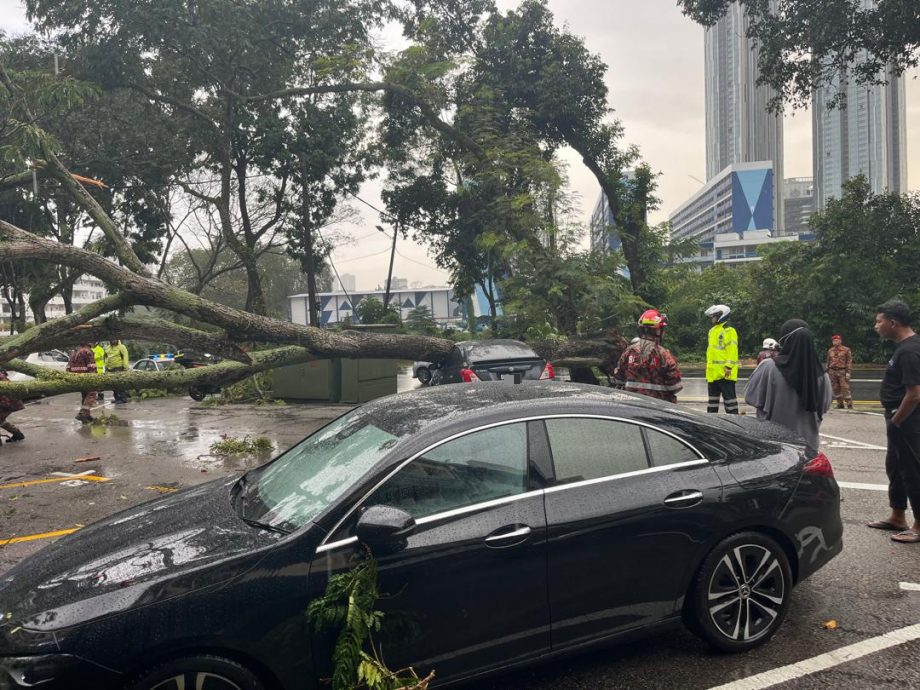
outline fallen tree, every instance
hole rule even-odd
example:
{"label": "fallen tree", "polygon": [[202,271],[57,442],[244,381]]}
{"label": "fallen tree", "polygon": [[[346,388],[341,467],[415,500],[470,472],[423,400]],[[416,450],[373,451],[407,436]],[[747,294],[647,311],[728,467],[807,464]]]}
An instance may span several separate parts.
{"label": "fallen tree", "polygon": [[[40,157],[33,157],[33,164],[60,182],[63,190],[83,209],[103,233],[114,258],[38,236],[6,221],[0,221],[0,261],[45,262],[97,277],[114,293],[65,317],[43,323],[0,342],[0,366],[36,376],[34,381],[0,384],[0,393],[16,398],[79,391],[121,388],[184,388],[191,384],[236,381],[272,368],[324,358],[376,358],[441,361],[454,344],[449,340],[434,337],[329,330],[301,325],[227,307],[163,282],[148,271],[119,227],[84,186],[84,180],[72,174],[55,154],[50,138],[38,135],[34,138]],[[88,375],[51,372],[26,364],[19,359],[32,352],[116,338],[168,342],[180,348],[194,348],[221,355],[226,360],[212,367],[153,373],[145,372]],[[535,343],[536,351],[550,361],[563,364],[569,358],[601,364],[617,357],[625,343],[620,339]],[[155,308],[184,317],[202,328],[193,328],[161,319],[143,320],[118,315],[133,306]],[[0,81],[26,121],[36,120],[19,89],[0,64]],[[477,145],[458,136],[457,142],[475,149]],[[434,121],[419,98],[414,103]],[[24,175],[18,181],[25,184],[30,178]]]}

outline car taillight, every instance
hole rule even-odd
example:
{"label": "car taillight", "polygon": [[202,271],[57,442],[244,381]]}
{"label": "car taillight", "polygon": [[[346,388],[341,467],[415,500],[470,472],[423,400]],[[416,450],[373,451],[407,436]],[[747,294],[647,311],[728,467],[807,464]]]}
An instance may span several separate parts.
{"label": "car taillight", "polygon": [[805,465],[803,472],[810,475],[830,478],[834,478],[833,468],[827,456],[823,453],[819,453]]}
{"label": "car taillight", "polygon": [[539,380],[555,380],[555,373],[553,365],[549,362],[547,362],[541,375]]}
{"label": "car taillight", "polygon": [[460,372],[462,382],[470,382],[481,381],[481,379],[477,376],[475,372],[468,368],[463,368]]}

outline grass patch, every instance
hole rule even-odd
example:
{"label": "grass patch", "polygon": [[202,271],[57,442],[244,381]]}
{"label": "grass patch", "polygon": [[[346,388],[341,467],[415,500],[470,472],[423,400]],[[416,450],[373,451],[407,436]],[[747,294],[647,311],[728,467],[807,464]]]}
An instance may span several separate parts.
{"label": "grass patch", "polygon": [[274,450],[274,443],[268,438],[263,436],[253,437],[247,436],[242,438],[232,437],[222,435],[221,440],[213,442],[210,447],[210,452],[215,455],[224,456],[253,455],[265,454]]}

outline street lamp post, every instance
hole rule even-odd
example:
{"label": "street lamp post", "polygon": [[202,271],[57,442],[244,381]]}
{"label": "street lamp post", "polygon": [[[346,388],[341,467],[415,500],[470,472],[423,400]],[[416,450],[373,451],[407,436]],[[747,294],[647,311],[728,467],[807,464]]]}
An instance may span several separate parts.
{"label": "street lamp post", "polygon": [[[384,298],[383,305],[385,311],[388,307],[391,293],[391,284],[394,261],[395,255],[396,241],[398,233],[398,225],[395,225],[393,231],[392,244]],[[381,226],[377,224],[376,229],[385,234],[386,234],[386,230]]]}

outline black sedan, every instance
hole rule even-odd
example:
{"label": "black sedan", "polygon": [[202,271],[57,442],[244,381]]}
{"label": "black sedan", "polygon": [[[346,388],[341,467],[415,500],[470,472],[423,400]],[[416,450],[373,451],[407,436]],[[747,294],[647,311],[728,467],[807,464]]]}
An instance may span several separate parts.
{"label": "black sedan", "polygon": [[0,584],[0,688],[129,688],[133,690],[319,688],[331,674],[331,638],[313,633],[304,612],[333,576],[350,568],[367,543],[377,556],[384,626],[379,643],[391,668],[434,669],[442,686],[599,644],[624,640],[685,622],[719,651],[745,651],[769,640],[787,614],[792,587],[832,559],[842,548],[838,488],[825,455],[810,456],[769,422],[698,414],[619,391],[565,383],[523,385],[469,385],[425,389],[377,400],[347,413],[263,466],[236,478],[208,483],[138,506],[66,537],[8,571]]}
{"label": "black sedan", "polygon": [[502,381],[513,383],[525,380],[551,380],[555,378],[553,365],[545,361],[529,347],[520,341],[505,339],[493,339],[491,340],[465,341],[455,344],[444,361],[435,365],[429,365],[429,370],[433,369],[430,381],[431,385],[451,383],[469,383],[483,381]]}

